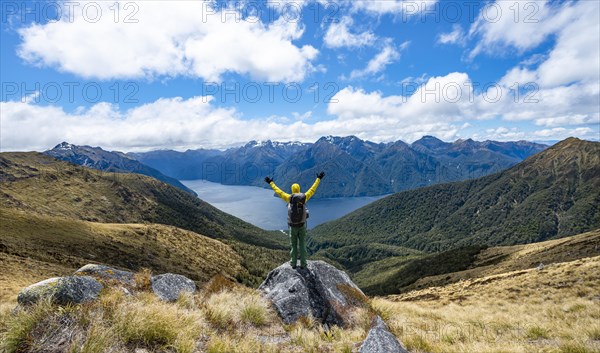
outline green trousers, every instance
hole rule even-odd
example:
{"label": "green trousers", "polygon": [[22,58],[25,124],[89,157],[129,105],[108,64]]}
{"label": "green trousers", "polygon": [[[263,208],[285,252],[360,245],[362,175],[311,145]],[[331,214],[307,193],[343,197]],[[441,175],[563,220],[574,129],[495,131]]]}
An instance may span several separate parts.
{"label": "green trousers", "polygon": [[297,264],[298,250],[300,251],[301,267],[306,267],[307,263],[306,262],[307,253],[306,248],[306,225],[305,225],[301,227],[290,227],[289,231],[291,244],[291,264],[293,268]]}

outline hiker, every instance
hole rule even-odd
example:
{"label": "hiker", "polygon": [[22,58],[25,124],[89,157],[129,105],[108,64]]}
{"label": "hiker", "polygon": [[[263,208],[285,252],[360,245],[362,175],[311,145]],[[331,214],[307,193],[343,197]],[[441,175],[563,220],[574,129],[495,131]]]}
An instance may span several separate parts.
{"label": "hiker", "polygon": [[300,184],[293,184],[291,188],[292,192],[291,195],[278,188],[271,178],[265,176],[265,182],[267,182],[279,197],[288,203],[288,217],[289,233],[291,244],[291,265],[295,270],[297,263],[298,249],[300,252],[301,267],[303,270],[306,266],[306,221],[308,217],[308,211],[305,205],[314,194],[325,174],[324,172],[317,173],[317,178],[309,190],[305,193],[300,193]]}

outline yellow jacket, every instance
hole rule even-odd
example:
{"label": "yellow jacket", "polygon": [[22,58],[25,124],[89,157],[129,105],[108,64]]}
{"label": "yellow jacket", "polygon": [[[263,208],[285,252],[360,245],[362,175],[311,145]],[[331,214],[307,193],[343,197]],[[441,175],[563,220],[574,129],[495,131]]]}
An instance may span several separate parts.
{"label": "yellow jacket", "polygon": [[[282,190],[271,180],[270,185],[277,195],[281,198],[288,203],[290,202],[291,195],[287,193]],[[306,203],[313,196],[317,189],[320,183],[320,179],[317,178],[309,190],[305,193],[306,199]],[[300,184],[292,184],[292,194],[300,193]]]}

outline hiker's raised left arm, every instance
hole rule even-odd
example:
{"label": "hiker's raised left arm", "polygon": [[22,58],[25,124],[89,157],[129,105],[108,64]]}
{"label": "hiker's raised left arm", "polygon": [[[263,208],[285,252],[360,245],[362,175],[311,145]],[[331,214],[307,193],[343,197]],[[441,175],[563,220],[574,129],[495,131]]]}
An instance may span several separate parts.
{"label": "hiker's raised left arm", "polygon": [[317,178],[309,190],[305,193],[306,197],[306,201],[307,201],[313,196],[317,189],[319,185],[321,180],[325,175],[325,173],[323,172],[321,172],[317,174]]}
{"label": "hiker's raised left arm", "polygon": [[290,200],[291,195],[290,195],[286,193],[278,187],[277,186],[271,178],[267,177],[266,176],[265,180],[271,187],[278,196],[284,200],[284,201],[289,202]]}

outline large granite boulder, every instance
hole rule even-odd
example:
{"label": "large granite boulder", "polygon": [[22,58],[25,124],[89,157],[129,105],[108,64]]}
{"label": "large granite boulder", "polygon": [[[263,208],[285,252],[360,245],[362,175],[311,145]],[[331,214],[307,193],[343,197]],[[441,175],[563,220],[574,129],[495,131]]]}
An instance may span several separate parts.
{"label": "large granite boulder", "polygon": [[75,272],[75,275],[88,275],[97,278],[110,281],[116,281],[129,286],[134,286],[135,282],[133,273],[128,271],[119,270],[108,266],[96,264],[87,264]]}
{"label": "large granite boulder", "polygon": [[348,322],[346,312],[351,308],[363,304],[366,298],[363,293],[350,279],[347,274],[322,261],[309,261],[305,269],[293,269],[288,262],[271,271],[259,288],[267,298],[271,300],[276,310],[284,322],[288,324],[295,322],[301,317],[311,315],[325,324],[332,324],[343,326]]}
{"label": "large granite boulder", "polygon": [[192,293],[196,291],[196,286],[194,282],[185,276],[167,273],[167,274],[158,275],[151,278],[152,288],[153,292],[162,300],[170,302],[176,301],[181,294],[187,292]]}
{"label": "large granite boulder", "polygon": [[103,286],[95,279],[89,276],[68,276],[48,279],[37,283],[23,289],[19,294],[17,298],[19,304],[24,305],[31,305],[43,299],[49,298],[54,303],[61,305],[74,304],[78,304],[94,300],[99,296]]}
{"label": "large granite boulder", "polygon": [[387,326],[381,317],[377,316],[373,326],[369,332],[358,353],[409,353],[400,344],[394,335],[390,333]]}

